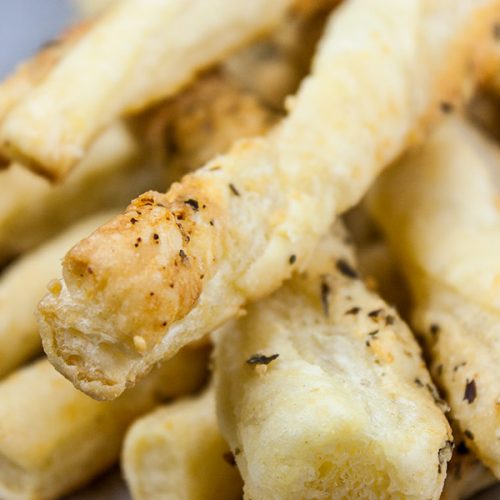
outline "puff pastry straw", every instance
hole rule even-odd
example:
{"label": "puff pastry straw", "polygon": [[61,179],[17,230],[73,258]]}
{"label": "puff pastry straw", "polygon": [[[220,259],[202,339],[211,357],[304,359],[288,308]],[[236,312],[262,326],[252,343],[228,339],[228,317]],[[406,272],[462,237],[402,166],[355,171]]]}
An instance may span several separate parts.
{"label": "puff pastry straw", "polygon": [[114,3],[99,16],[89,28],[33,89],[15,106],[11,108],[0,126],[0,147],[4,155],[20,162],[52,180],[62,180],[76,163],[82,159],[87,148],[103,128],[122,116],[136,112],[174,93],[194,79],[199,71],[223,59],[227,54],[278,24],[292,4],[292,0],[255,0],[243,3],[230,0],[193,0],[187,4],[184,0],[130,0]]}
{"label": "puff pastry straw", "polygon": [[288,499],[364,498],[369,499],[398,498],[439,499],[453,445],[450,429],[441,408],[441,403],[422,359],[419,348],[409,329],[393,309],[368,290],[357,274],[351,249],[343,242],[345,236],[337,226],[336,233],[320,244],[306,272],[297,275],[267,300],[250,306],[247,315],[225,326],[216,338],[215,373],[218,413],[222,432],[230,445],[244,481],[245,498]]}
{"label": "puff pastry straw", "polygon": [[499,184],[495,185],[494,176],[487,165],[498,172],[500,162],[488,163],[495,157],[488,154],[488,146],[479,144],[475,131],[459,119],[448,121],[432,136],[422,150],[410,156],[386,173],[377,184],[369,200],[374,215],[387,237],[411,288],[413,324],[425,341],[435,379],[443,389],[455,420],[469,448],[500,478],[500,300],[500,239]]}
{"label": "puff pastry straw", "polygon": [[181,400],[157,409],[134,423],[127,434],[122,455],[122,466],[128,486],[135,500],[152,500],[161,498],[199,500],[240,500],[242,495],[242,481],[232,455],[219,430],[215,408],[215,396],[213,387],[198,396]]}
{"label": "puff pastry straw", "polygon": [[290,115],[266,137],[239,141],[228,154],[218,157],[165,193],[148,192],[133,201],[126,212],[78,244],[65,258],[62,283],[42,303],[38,311],[44,347],[52,363],[79,388],[96,398],[114,398],[149,370],[155,362],[173,355],[178,349],[237,315],[245,304],[272,292],[297,269],[302,269],[337,214],[356,203],[382,168],[415,141],[419,133],[463,95],[481,71],[474,63],[482,38],[491,36],[491,25],[499,11],[499,0],[375,1],[351,0],[334,11],[318,48],[310,76],[304,80],[295,98],[289,100]]}
{"label": "puff pastry straw", "polygon": [[88,481],[113,464],[118,457],[124,435],[129,424],[136,418],[149,411],[162,401],[191,392],[201,385],[206,375],[207,350],[189,350],[184,351],[155,371],[133,390],[115,401],[104,403],[97,402],[78,391],[54,369],[47,360],[42,360],[15,373],[0,383],[0,495],[2,499],[45,499],[58,498]]}

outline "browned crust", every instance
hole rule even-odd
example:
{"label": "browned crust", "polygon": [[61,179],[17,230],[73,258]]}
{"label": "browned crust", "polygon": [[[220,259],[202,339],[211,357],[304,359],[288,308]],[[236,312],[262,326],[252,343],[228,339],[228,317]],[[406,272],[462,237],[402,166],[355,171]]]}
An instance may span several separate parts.
{"label": "browned crust", "polygon": [[[128,315],[132,322],[126,331],[147,340],[147,349],[154,347],[172,323],[186,315],[193,306],[200,295],[204,281],[212,276],[221,252],[220,240],[222,235],[224,209],[220,202],[225,198],[216,186],[192,177],[186,177],[182,185],[177,183],[167,194],[150,191],[135,199],[124,213],[100,228],[69,251],[64,260],[64,272],[70,291],[78,293],[79,288],[90,300],[91,296],[107,309],[120,310],[125,302],[129,305]],[[116,282],[114,271],[116,266],[128,269],[120,283]],[[135,349],[133,336],[120,339]],[[118,288],[110,289],[107,284],[110,275]],[[101,242],[113,240],[112,248]],[[120,247],[119,253],[113,250]]]}
{"label": "browned crust", "polygon": [[[125,215],[111,223],[75,248],[66,259],[64,278],[70,292],[82,304],[98,304],[103,314],[102,320],[117,326],[114,335],[118,345],[124,340],[129,345],[132,340],[130,324],[137,325],[147,346],[147,354],[151,354],[151,348],[158,344],[160,337],[167,338],[170,332],[159,333],[155,325],[164,321],[167,328],[192,312],[208,275],[212,275],[227,262],[219,258],[221,250],[226,250],[225,256],[229,260],[226,244],[238,229],[229,221],[228,196],[232,196],[231,213],[237,209],[240,193],[237,186],[232,185],[228,172],[234,164],[246,165],[247,151],[256,152],[251,161],[259,157],[262,148],[266,162],[268,151],[265,141],[240,142],[224,160],[227,168],[214,174],[210,171],[217,168],[217,160],[193,176],[187,176],[166,195],[155,195],[166,202],[162,217],[173,216],[176,203],[184,203],[187,199],[204,200],[209,210],[214,210],[215,232],[210,229],[210,219],[203,218],[198,229],[197,213],[189,212],[186,227],[193,231],[189,244],[185,248],[179,244],[165,246],[162,250],[162,257],[168,265],[175,267],[176,259],[181,249],[196,262],[196,266],[179,274],[179,286],[176,290],[177,296],[165,294],[156,309],[148,309],[147,328],[135,316],[135,311],[129,312],[122,302],[122,291],[132,282],[141,299],[138,305],[138,318],[144,318],[145,294],[148,290],[148,281],[156,270],[148,265],[130,264],[129,238],[136,235],[136,229],[124,226]],[[475,44],[489,33],[491,16],[498,11],[498,3],[493,2],[486,8],[478,9],[474,22],[464,26],[464,32],[456,33],[454,45],[447,52],[452,57],[442,62],[444,66],[437,74],[430,98],[426,99],[424,109],[416,105],[414,125],[411,130],[412,136],[421,135],[422,130],[437,120],[442,112],[441,101],[463,99],[466,94],[463,83],[472,84],[480,73],[480,68],[475,68]],[[51,337],[46,332],[68,331],[72,321],[71,314],[64,310],[64,298],[59,311],[56,296],[42,303],[41,310],[46,322],[42,329],[42,336]],[[102,282],[95,284],[89,278],[82,284],[73,270],[73,260],[92,262],[90,266],[104,269]],[[167,241],[181,236],[173,223],[162,221],[160,238]],[[64,364],[67,360],[59,353],[51,358],[61,370],[68,372]],[[149,212],[142,215],[141,227],[158,227],[155,215],[150,222],[146,216]],[[106,254],[108,245],[117,248],[116,255]],[[59,327],[50,314],[58,314],[63,328]],[[170,278],[178,275],[175,269],[171,269],[164,275]],[[66,344],[62,333],[56,344]],[[385,144],[379,144],[378,150],[382,152]],[[340,206],[339,211],[350,207]],[[197,325],[200,334],[203,326]],[[79,373],[86,373],[85,366]],[[277,279],[274,286],[280,286]],[[230,290],[230,284],[223,285]],[[74,373],[79,369],[72,367]],[[378,171],[385,165],[380,164]]]}
{"label": "browned crust", "polygon": [[265,132],[277,121],[279,114],[268,109],[255,94],[241,87],[222,66],[203,75],[200,79],[179,95],[164,102],[140,116],[130,120],[131,127],[147,145],[152,159],[162,165],[167,164],[166,185],[169,186],[186,174],[195,170],[212,158],[227,151],[234,141],[241,138],[259,135]]}

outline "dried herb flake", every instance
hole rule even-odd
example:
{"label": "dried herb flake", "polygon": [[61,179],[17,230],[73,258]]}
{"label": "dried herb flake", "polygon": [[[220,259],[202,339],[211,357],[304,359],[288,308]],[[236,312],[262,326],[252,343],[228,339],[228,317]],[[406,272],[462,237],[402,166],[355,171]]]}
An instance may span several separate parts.
{"label": "dried herb flake", "polygon": [[473,403],[477,396],[477,389],[476,384],[474,379],[471,380],[467,379],[464,394],[463,400],[466,400],[469,404]]}
{"label": "dried herb flake", "polygon": [[466,429],[465,431],[464,429],[464,436],[469,439],[472,440],[474,440],[474,435],[471,430]]}
{"label": "dried herb flake", "polygon": [[186,200],[185,199],[184,203],[191,206],[195,212],[199,210],[199,204],[197,200],[190,198]]}
{"label": "dried herb flake", "polygon": [[258,353],[249,357],[246,361],[247,364],[252,365],[267,365],[279,357],[279,353],[273,354],[268,356],[260,353]]}
{"label": "dried herb flake", "polygon": [[345,312],[345,315],[355,315],[359,313],[361,309],[360,307],[355,306]]}
{"label": "dried herb flake", "polygon": [[336,267],[340,273],[341,272],[344,275],[350,278],[356,279],[358,278],[358,274],[356,270],[344,259],[338,259],[336,263]]}
{"label": "dried herb flake", "polygon": [[373,318],[378,318],[381,313],[384,310],[381,308],[379,309],[373,310],[368,313],[368,317]]}
{"label": "dried herb flake", "polygon": [[331,291],[330,287],[328,283],[324,281],[322,281],[320,290],[321,302],[324,314],[328,317],[329,315],[329,295]]}
{"label": "dried herb flake", "polygon": [[449,102],[445,101],[442,101],[440,104],[440,108],[443,113],[449,113],[453,112],[454,108],[453,104]]}
{"label": "dried herb flake", "polygon": [[236,196],[240,196],[240,193],[233,183],[229,183],[229,187],[232,193]]}

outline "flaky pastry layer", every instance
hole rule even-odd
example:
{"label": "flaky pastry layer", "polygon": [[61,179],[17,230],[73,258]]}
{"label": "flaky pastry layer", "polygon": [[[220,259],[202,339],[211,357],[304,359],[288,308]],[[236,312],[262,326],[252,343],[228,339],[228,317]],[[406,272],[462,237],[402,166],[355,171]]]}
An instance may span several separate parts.
{"label": "flaky pastry layer", "polygon": [[336,215],[356,203],[382,168],[407,148],[426,127],[455,100],[459,101],[482,69],[474,64],[480,40],[491,35],[491,23],[500,6],[498,0],[471,1],[385,0],[367,8],[364,0],[351,0],[334,11],[317,52],[311,74],[303,82],[296,97],[288,101],[290,115],[266,137],[239,141],[227,155],[219,156],[175,186],[167,194],[147,193],[133,202],[124,214],[80,243],[66,256],[61,292],[47,296],[40,306],[39,317],[45,349],[55,366],[85,392],[99,398],[114,398],[158,361],[174,354],[178,349],[237,315],[245,304],[272,292],[297,269],[303,269]]}
{"label": "flaky pastry layer", "polygon": [[[465,438],[467,446],[500,478],[500,307],[500,217],[498,201],[499,186],[489,172],[487,151],[491,146],[478,143],[476,133],[464,121],[450,119],[431,138],[421,151],[415,153],[387,172],[376,184],[370,203],[374,214],[387,236],[405,274],[413,295],[413,323],[425,340],[435,377],[445,394],[455,420]],[[498,161],[491,166],[498,171]]]}
{"label": "flaky pastry layer", "polygon": [[343,498],[382,499],[388,498],[439,499],[453,445],[450,430],[442,409],[442,405],[421,357],[419,348],[409,329],[393,309],[368,289],[358,276],[351,249],[342,241],[346,235],[337,227],[336,234],[328,238],[316,249],[314,258],[305,272],[297,275],[267,300],[250,306],[246,316],[225,326],[218,335],[215,359],[215,371],[219,420],[224,437],[228,440],[244,481],[245,498],[274,500]]}

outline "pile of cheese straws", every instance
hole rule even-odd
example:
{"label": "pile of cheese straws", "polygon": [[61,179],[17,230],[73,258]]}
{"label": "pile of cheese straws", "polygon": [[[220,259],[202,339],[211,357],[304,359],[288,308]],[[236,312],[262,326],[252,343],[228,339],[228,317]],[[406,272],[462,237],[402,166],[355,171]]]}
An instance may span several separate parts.
{"label": "pile of cheese straws", "polygon": [[[500,148],[495,141],[500,83],[500,0],[251,0],[125,0],[112,2],[47,45],[0,85],[0,260],[5,267],[0,277],[0,443],[0,498],[55,499],[91,481],[119,459],[132,496],[137,499],[246,499],[407,498],[415,499],[462,498],[500,479]],[[40,335],[47,358],[31,361],[41,353]]]}

